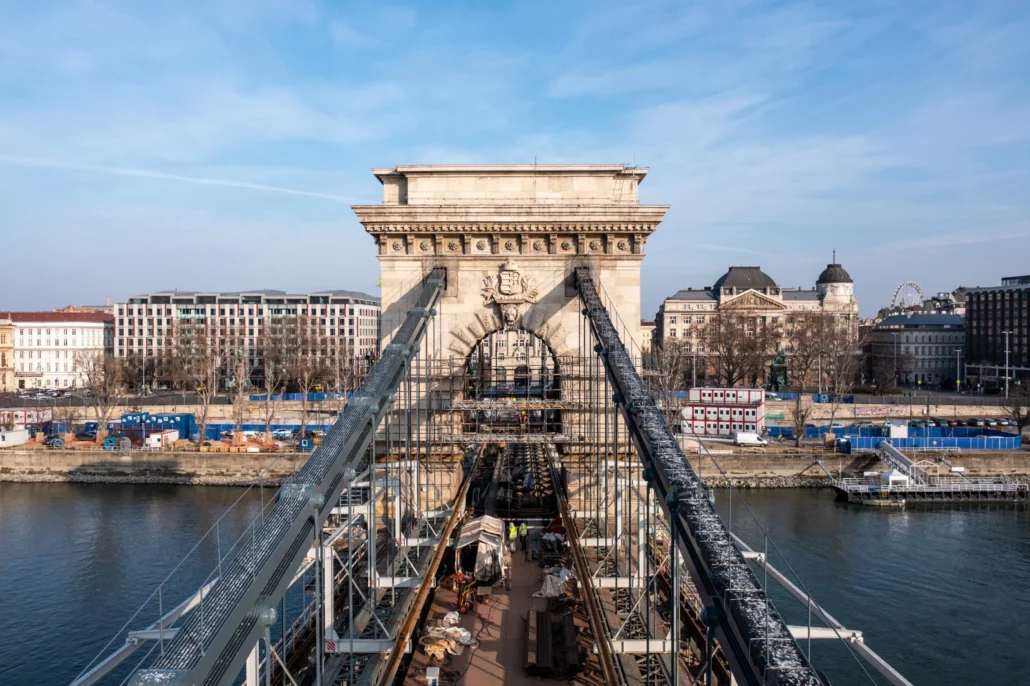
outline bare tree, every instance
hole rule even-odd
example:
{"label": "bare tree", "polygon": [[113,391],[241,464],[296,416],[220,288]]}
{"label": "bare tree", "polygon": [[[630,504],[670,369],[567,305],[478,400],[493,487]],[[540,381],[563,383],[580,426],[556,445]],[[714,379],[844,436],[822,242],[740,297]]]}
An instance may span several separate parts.
{"label": "bare tree", "polygon": [[119,360],[105,354],[101,351],[77,351],[74,360],[75,368],[89,394],[89,407],[97,424],[97,441],[103,440],[107,434],[107,425],[120,401],[120,397],[124,390],[123,367]]}
{"label": "bare tree", "polygon": [[1017,435],[1022,436],[1024,429],[1030,426],[1030,383],[1018,383],[1010,387],[1010,391],[1009,398],[1004,401],[1003,407],[1007,416],[1015,425],[1017,429]]}
{"label": "bare tree", "polygon": [[124,383],[127,389],[135,389],[141,396],[145,394],[145,386],[152,385],[156,374],[156,361],[154,357],[146,356],[141,352],[129,351],[122,360]]}
{"label": "bare tree", "polygon": [[649,390],[657,396],[665,415],[667,424],[672,427],[679,422],[678,413],[679,407],[678,394],[687,387],[687,375],[690,368],[685,345],[674,339],[667,339],[653,349],[651,353],[645,356],[643,367],[644,381]]}
{"label": "bare tree", "polygon": [[353,350],[343,337],[335,336],[328,339],[328,350],[326,384],[337,396],[335,404],[337,413],[341,412],[346,402],[346,395],[357,386],[357,366],[358,360],[355,356]]}
{"label": "bare tree", "polygon": [[172,366],[177,384],[183,389],[184,397],[186,388],[196,392],[200,411],[198,419],[199,440],[203,441],[205,437],[211,403],[217,393],[222,379],[223,363],[222,357],[203,324],[183,320],[176,324]]}
{"label": "bare tree", "polygon": [[824,331],[821,367],[830,395],[831,425],[833,424],[845,396],[851,392],[854,386],[861,360],[861,352],[862,342],[859,338],[857,323],[850,319],[830,316],[823,327]]}
{"label": "bare tree", "polygon": [[786,339],[787,345],[785,365],[791,387],[796,394],[791,414],[795,435],[795,445],[800,447],[806,424],[812,413],[812,405],[805,395],[805,388],[810,382],[818,363],[819,356],[822,352],[825,320],[822,314],[812,314],[800,313],[789,316],[786,327]]}
{"label": "bare tree", "polygon": [[884,395],[889,388],[904,374],[911,370],[913,362],[913,355],[906,353],[901,354],[895,357],[894,353],[886,354],[882,351],[877,351],[875,345],[873,350],[866,358],[864,362],[866,371],[874,385],[874,393],[878,395]]}
{"label": "bare tree", "polygon": [[264,394],[261,409],[265,430],[265,440],[271,440],[271,425],[277,413],[288,381],[291,367],[293,350],[289,329],[279,320],[270,318],[259,340],[259,347],[264,388]]}
{"label": "bare tree", "polygon": [[243,441],[242,428],[249,405],[249,392],[252,367],[245,350],[225,351],[225,366],[229,371],[226,382],[229,392],[233,415],[234,424],[233,445],[242,445]]}
{"label": "bare tree", "polygon": [[303,436],[306,431],[310,410],[309,396],[327,377],[327,369],[325,352],[326,342],[317,329],[317,318],[306,315],[297,316],[291,343],[294,353],[291,357],[290,374],[292,383],[296,385],[301,395],[301,418],[300,435]]}
{"label": "bare tree", "polygon": [[702,338],[707,349],[708,359],[718,381],[730,388],[742,383],[757,384],[758,380],[765,377],[769,363],[775,353],[781,338],[778,327],[758,320],[754,317],[735,313],[723,312],[711,318]]}

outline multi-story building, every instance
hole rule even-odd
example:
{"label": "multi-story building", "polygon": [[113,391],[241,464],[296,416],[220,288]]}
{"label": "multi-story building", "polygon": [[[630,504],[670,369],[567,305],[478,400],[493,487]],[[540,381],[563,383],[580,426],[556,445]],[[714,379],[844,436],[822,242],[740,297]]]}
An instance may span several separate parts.
{"label": "multi-story building", "polygon": [[934,312],[964,316],[965,314],[965,299],[966,289],[961,287],[951,292],[941,292],[923,302],[922,309],[925,312]]}
{"label": "multi-story building", "polygon": [[951,314],[929,313],[906,313],[889,316],[874,327],[870,335],[870,351],[876,358],[899,360],[896,370],[899,383],[910,385],[933,385],[954,380],[962,376],[958,368],[962,350],[965,344],[965,328],[962,316]]}
{"label": "multi-story building", "polygon": [[647,355],[651,353],[652,349],[652,341],[656,326],[656,322],[653,320],[641,320],[641,354]]}
{"label": "multi-story building", "polygon": [[681,409],[681,433],[701,436],[732,436],[736,432],[750,432],[765,433],[765,394],[764,389],[691,388],[688,393],[687,401]]}
{"label": "multi-story building", "polygon": [[77,364],[78,356],[97,353],[111,355],[113,350],[113,317],[107,314],[87,312],[13,312],[0,315],[12,320],[14,332],[14,375],[16,388],[74,388],[83,386],[83,379]]}
{"label": "multi-story building", "polygon": [[0,314],[0,392],[11,392],[16,388],[14,366],[15,362],[14,337],[14,328],[13,323],[8,314]]}
{"label": "multi-story building", "polygon": [[174,356],[177,333],[185,324],[193,331],[201,331],[213,347],[220,349],[231,347],[249,360],[253,370],[252,379],[260,383],[263,337],[278,323],[291,322],[312,341],[355,358],[378,357],[380,298],[362,293],[340,290],[323,291],[307,294],[289,294],[275,289],[221,293],[182,291],[162,291],[131,297],[115,306],[115,355],[120,358],[169,359]]}
{"label": "multi-story building", "polygon": [[1009,369],[1009,377],[1020,380],[1030,378],[1030,338],[1028,328],[1030,321],[1030,275],[1002,278],[1000,286],[971,288],[966,291],[966,359],[971,372],[982,379],[1002,379],[1005,375],[1006,357]]}
{"label": "multi-story building", "polygon": [[858,322],[858,305],[855,299],[852,279],[839,263],[830,263],[818,277],[814,288],[810,290],[781,287],[758,267],[733,266],[710,287],[681,290],[665,300],[657,313],[653,344],[660,345],[669,340],[681,342],[686,352],[690,352],[696,347],[698,353],[704,353],[703,328],[719,313],[731,313],[753,318],[758,324],[781,325],[791,315],[799,313],[830,313],[849,321]]}

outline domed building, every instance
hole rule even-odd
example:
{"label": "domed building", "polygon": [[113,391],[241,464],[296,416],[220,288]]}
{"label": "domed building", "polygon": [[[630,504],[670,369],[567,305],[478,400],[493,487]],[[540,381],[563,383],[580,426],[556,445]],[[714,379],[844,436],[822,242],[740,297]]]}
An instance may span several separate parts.
{"label": "domed building", "polygon": [[654,341],[659,345],[666,340],[675,339],[687,346],[698,345],[698,352],[705,352],[698,342],[698,331],[711,317],[724,312],[754,317],[756,323],[774,325],[781,324],[792,314],[804,312],[821,312],[830,313],[858,324],[858,305],[855,299],[853,280],[841,264],[833,261],[819,274],[812,289],[782,287],[758,266],[732,266],[710,287],[684,289],[665,299],[657,314]]}

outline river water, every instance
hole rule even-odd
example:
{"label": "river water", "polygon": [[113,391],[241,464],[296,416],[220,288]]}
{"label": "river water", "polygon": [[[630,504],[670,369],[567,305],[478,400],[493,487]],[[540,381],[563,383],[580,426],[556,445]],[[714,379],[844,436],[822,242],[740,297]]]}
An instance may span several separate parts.
{"label": "river water", "polygon": [[[884,512],[837,504],[826,490],[745,490],[741,494],[818,602],[846,626],[863,630],[868,644],[915,684],[1024,684],[1030,679],[1030,511],[1025,507],[955,507]],[[67,684],[100,650],[171,569],[242,492],[241,488],[0,483],[0,685]],[[841,643],[816,640],[812,649],[814,660],[836,686],[871,683]],[[182,574],[176,601],[195,588],[216,560],[214,544],[198,548],[196,561]],[[256,490],[245,496],[238,513],[223,521],[227,538],[243,531],[261,502]],[[733,529],[759,550],[765,541],[739,500],[733,503]],[[776,589],[772,598],[791,624],[805,624],[805,611]],[[728,519],[730,494],[717,490],[716,505]],[[784,565],[770,543],[770,559],[783,569]]]}

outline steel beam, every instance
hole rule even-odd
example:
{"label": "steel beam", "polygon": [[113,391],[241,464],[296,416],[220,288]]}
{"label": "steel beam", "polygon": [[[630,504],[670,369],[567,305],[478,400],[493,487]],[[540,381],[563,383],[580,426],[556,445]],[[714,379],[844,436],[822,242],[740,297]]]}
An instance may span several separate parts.
{"label": "steel beam", "polygon": [[[326,653],[335,654],[360,654],[387,653],[393,650],[396,644],[393,639],[341,639],[334,641],[326,641]],[[404,645],[403,653],[411,653],[411,643],[409,639]]]}
{"label": "steel beam", "polygon": [[203,618],[194,613],[150,668],[138,672],[132,677],[131,684],[230,684],[235,680],[245,656],[262,636],[261,613],[279,603],[315,536],[357,471],[383,417],[393,405],[394,394],[407,374],[408,364],[423,337],[445,285],[446,269],[433,268],[418,290],[412,289],[416,299],[390,344],[383,349],[382,354],[326,436],[299,471],[277,492],[275,504],[254,529],[251,540],[242,545],[212,590]]}

